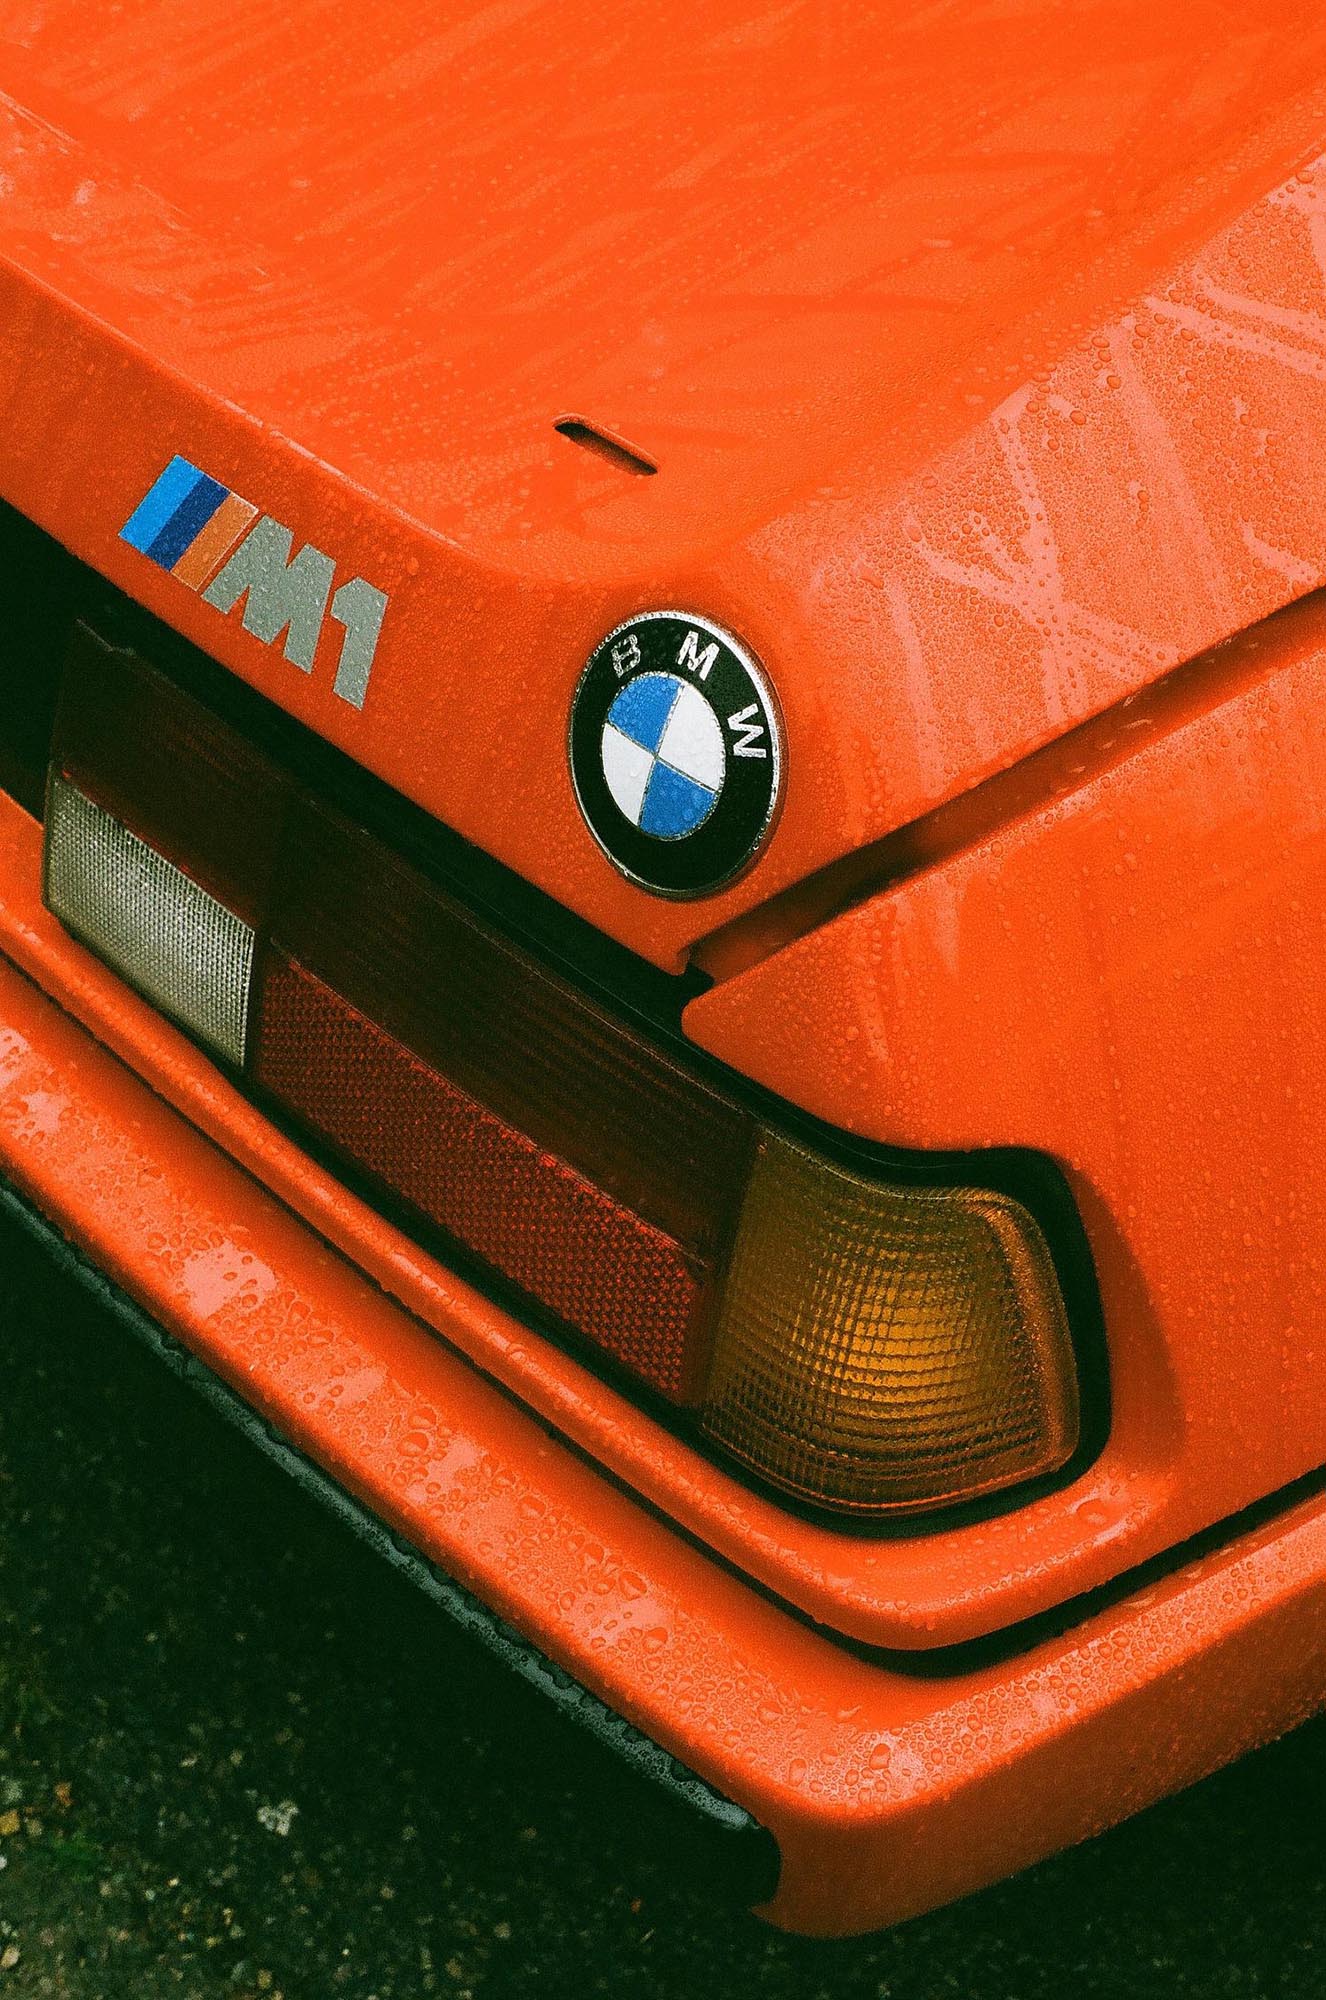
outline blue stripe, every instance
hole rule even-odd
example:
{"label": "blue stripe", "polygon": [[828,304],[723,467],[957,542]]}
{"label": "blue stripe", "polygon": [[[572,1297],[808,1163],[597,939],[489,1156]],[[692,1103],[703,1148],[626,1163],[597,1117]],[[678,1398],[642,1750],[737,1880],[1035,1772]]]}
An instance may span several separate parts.
{"label": "blue stripe", "polygon": [[171,569],[213,516],[227,496],[229,490],[206,474],[200,474],[196,483],[145,551],[151,559],[165,569]]}
{"label": "blue stripe", "polygon": [[176,456],[170,462],[131,515],[120,532],[121,538],[145,554],[160,532],[204,474],[182,457]]}

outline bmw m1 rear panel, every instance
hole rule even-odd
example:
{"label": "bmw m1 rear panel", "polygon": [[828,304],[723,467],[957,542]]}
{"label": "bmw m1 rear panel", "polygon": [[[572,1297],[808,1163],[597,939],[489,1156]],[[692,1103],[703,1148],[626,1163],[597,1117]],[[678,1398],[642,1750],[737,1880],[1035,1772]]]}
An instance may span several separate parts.
{"label": "bmw m1 rear panel", "polygon": [[772,1831],[784,1865],[772,1914],[812,1929],[860,1928],[974,1886],[1286,1727],[1320,1698],[1321,1232],[1322,875],[1326,354],[1326,29],[1310,7],[1033,5],[902,10],[497,8],[134,5],[104,19],[62,2],[0,9],[0,666],[0,1174],[341,1483],[588,1687]]}

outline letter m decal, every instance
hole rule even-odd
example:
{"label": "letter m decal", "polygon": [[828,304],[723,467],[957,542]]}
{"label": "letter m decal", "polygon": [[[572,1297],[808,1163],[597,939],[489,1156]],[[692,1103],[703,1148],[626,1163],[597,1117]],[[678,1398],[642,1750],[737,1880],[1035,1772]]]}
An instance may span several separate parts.
{"label": "letter m decal", "polygon": [[334,573],[333,560],[309,543],[291,560],[292,532],[270,517],[264,515],[203,592],[204,600],[223,613],[229,613],[245,597],[242,623],[246,631],[271,644],[285,631],[284,657],[304,671],[311,673]]}

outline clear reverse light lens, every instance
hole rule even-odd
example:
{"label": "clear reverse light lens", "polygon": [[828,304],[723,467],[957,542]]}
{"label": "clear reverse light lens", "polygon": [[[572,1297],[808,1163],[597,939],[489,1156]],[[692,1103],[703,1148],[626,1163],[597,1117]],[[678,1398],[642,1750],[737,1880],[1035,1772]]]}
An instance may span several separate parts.
{"label": "clear reverse light lens", "polygon": [[45,861],[46,900],[58,919],[145,996],[223,1058],[238,1067],[244,1059],[255,931],[53,768],[48,791]]}

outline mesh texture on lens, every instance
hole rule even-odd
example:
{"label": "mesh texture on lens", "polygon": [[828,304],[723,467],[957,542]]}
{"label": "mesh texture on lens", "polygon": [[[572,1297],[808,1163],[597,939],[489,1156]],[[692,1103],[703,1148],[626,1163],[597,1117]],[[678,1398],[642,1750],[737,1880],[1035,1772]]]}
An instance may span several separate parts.
{"label": "mesh texture on lens", "polygon": [[986,1493],[1064,1464],[1075,1447],[1078,1423],[1076,1374],[1060,1292],[1047,1247],[1031,1215],[1006,1196],[972,1189],[902,1189],[877,1185],[776,1138],[765,1139],[753,1174],[725,1293],[705,1402],[705,1429],[737,1457],[789,1493],[844,1509],[920,1506]]}
{"label": "mesh texture on lens", "polygon": [[683,1399],[691,1389],[692,1333],[702,1290],[681,1246],[468,1095],[294,961],[272,951],[261,971],[255,1068],[259,1082],[333,1144],[556,1315],[673,1399]]}
{"label": "mesh texture on lens", "polygon": [[712,1265],[726,1236],[752,1144],[751,1119],[535,960],[372,839],[323,808],[292,814],[270,930],[273,942],[475,1099]]}
{"label": "mesh texture on lens", "polygon": [[243,1062],[254,939],[253,929],[54,770],[48,788],[44,889],[48,905],[64,925],[158,1007],[237,1067]]}

